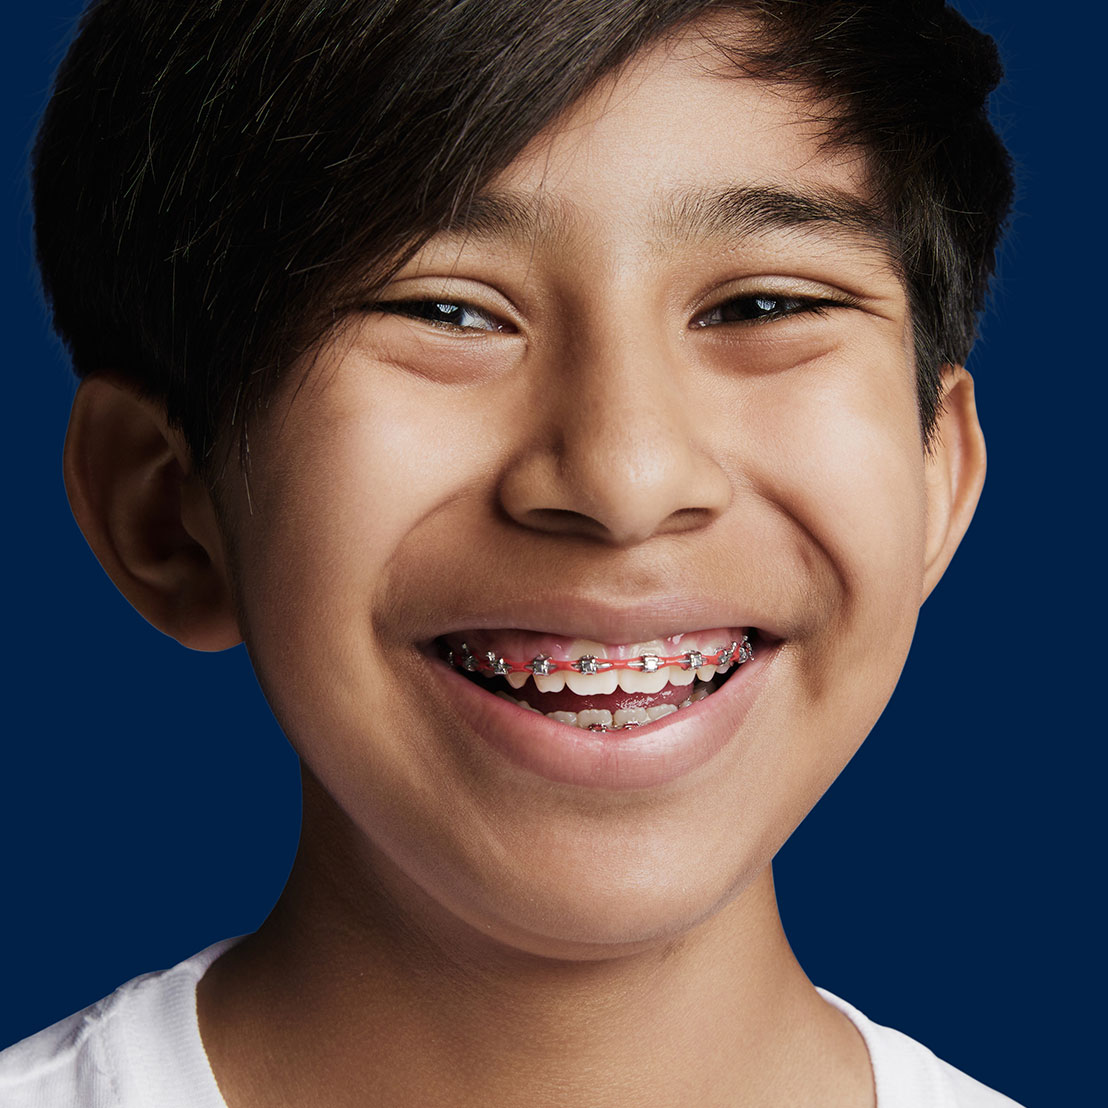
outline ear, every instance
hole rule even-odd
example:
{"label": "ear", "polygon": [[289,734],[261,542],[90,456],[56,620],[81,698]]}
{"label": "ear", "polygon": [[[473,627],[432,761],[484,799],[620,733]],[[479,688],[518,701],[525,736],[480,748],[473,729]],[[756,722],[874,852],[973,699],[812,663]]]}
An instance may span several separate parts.
{"label": "ear", "polygon": [[972,519],[984,482],[986,467],[986,455],[984,438],[977,416],[972,378],[963,367],[950,367],[944,372],[942,404],[926,466],[927,504],[927,540],[923,600],[929,595],[947,568]]}
{"label": "ear", "polygon": [[71,413],[64,449],[64,478],[71,509],[95,556],[127,600],[154,626],[194,650],[222,650],[241,642],[223,543],[215,508],[208,489],[193,471],[190,452],[181,433],[168,425],[163,405],[143,398],[133,387],[108,375],[96,375],[81,382]]}

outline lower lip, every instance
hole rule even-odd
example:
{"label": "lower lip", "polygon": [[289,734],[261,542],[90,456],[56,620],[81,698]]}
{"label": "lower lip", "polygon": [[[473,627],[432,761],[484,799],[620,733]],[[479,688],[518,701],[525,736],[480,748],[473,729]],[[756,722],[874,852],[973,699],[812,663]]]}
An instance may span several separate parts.
{"label": "lower lip", "polygon": [[581,787],[612,790],[648,789],[672,782],[708,762],[732,741],[761,691],[780,644],[762,647],[721,688],[694,704],[655,722],[617,732],[594,732],[562,724],[490,694],[436,658],[428,660],[435,679],[441,681],[455,711],[483,743],[513,763],[550,781]]}

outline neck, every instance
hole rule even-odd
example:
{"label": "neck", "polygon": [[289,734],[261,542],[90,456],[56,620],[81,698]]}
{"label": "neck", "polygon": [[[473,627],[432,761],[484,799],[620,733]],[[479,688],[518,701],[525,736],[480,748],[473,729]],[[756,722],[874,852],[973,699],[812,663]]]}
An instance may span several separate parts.
{"label": "neck", "polygon": [[797,964],[781,928],[769,867],[732,901],[692,930],[611,955],[541,956],[491,939],[431,901],[381,857],[366,858],[355,834],[307,789],[301,853],[282,899],[262,928],[215,963],[199,986],[198,1007],[205,1046],[229,1108],[360,1104],[477,1106],[493,1103],[508,1108],[583,1104],[650,1108],[682,1103],[737,1108],[815,1101],[829,1106],[873,1104],[865,1046],[847,1021],[820,999]]}

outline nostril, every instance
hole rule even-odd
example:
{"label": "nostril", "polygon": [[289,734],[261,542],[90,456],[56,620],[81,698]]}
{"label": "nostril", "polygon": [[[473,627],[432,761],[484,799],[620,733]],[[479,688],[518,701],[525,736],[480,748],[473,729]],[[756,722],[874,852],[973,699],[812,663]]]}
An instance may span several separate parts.
{"label": "nostril", "polygon": [[535,508],[527,511],[524,515],[523,521],[528,525],[543,532],[551,534],[569,534],[603,539],[607,533],[605,526],[587,514],[573,510],[553,508]]}
{"label": "nostril", "polygon": [[672,513],[658,529],[658,533],[677,533],[688,530],[693,530],[707,525],[718,513],[709,508],[697,508],[691,507],[679,509]]}
{"label": "nostril", "polygon": [[626,520],[621,528],[607,524],[583,512],[553,508],[534,508],[515,518],[527,526],[546,534],[573,536],[591,539],[614,545],[632,545],[658,535],[677,534],[707,526],[716,514],[711,509],[695,508],[679,509],[660,521],[652,520],[635,528],[633,520]]}

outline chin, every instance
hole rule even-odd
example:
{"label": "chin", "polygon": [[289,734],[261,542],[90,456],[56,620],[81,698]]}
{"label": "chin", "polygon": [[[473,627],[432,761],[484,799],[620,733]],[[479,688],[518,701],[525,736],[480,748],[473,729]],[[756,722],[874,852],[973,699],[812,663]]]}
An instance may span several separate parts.
{"label": "chin", "polygon": [[543,851],[549,861],[542,867],[527,861],[491,872],[485,863],[480,869],[453,867],[449,887],[437,887],[429,880],[420,884],[446,913],[482,937],[517,953],[569,961],[594,961],[631,955],[675,942],[744,895],[768,864],[768,850],[749,860],[737,858],[724,868],[707,866],[703,854],[694,849],[677,852],[671,843],[632,847],[609,840],[606,849]]}

